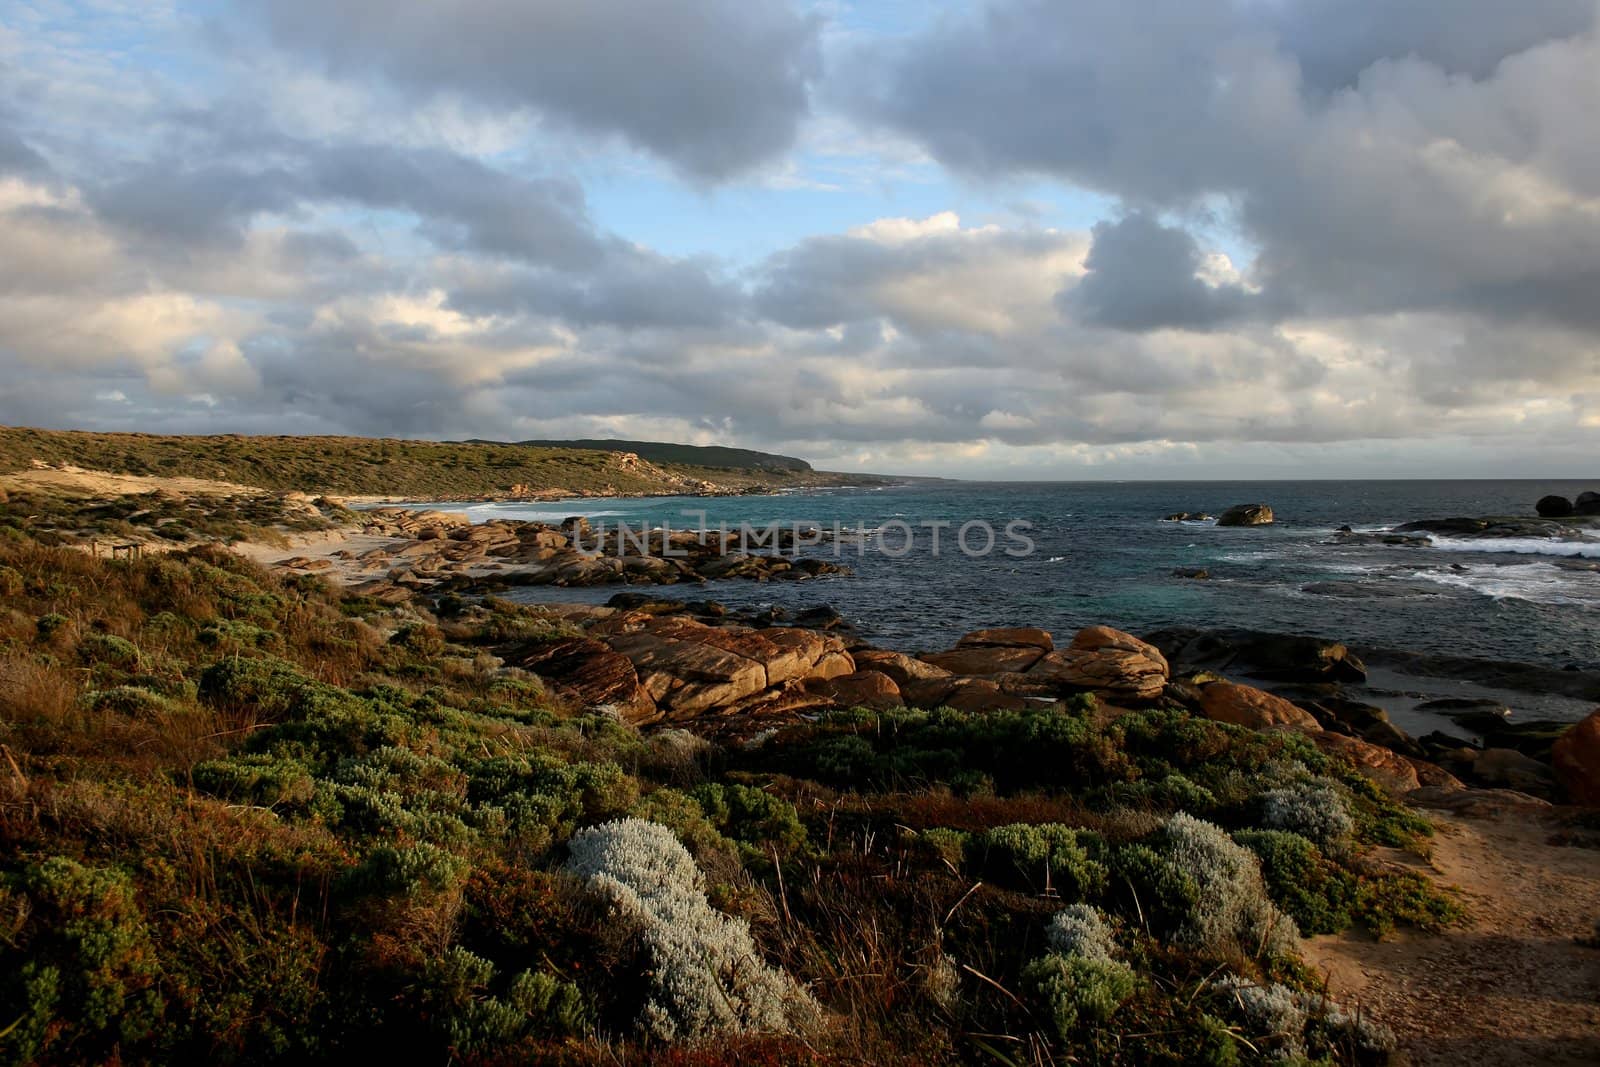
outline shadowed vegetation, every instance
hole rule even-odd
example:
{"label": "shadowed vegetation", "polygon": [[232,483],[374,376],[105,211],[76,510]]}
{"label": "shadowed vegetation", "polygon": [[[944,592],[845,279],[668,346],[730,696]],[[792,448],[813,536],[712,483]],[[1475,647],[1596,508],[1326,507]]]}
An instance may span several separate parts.
{"label": "shadowed vegetation", "polygon": [[[1456,905],[1428,881],[1366,862],[1377,844],[1424,848],[1428,825],[1296,737],[1259,735],[1163,709],[1110,717],[1088,699],[1018,712],[846,712],[782,730],[753,746],[718,746],[677,728],[646,733],[563,705],[498,653],[571,630],[534,608],[493,601],[382,605],[343,596],[316,578],[277,578],[215,546],[115,563],[33,540],[20,524],[0,554],[0,1063],[302,1063],[367,1058],[474,1063],[1255,1063],[1297,1056],[1343,1063],[1383,1062],[1385,1035],[1326,1006],[1294,952],[1294,932],[1449,923]],[[792,980],[816,1006],[778,1010],[770,998]],[[582,840],[612,840],[603,858],[567,849],[575,833],[608,824]]]}

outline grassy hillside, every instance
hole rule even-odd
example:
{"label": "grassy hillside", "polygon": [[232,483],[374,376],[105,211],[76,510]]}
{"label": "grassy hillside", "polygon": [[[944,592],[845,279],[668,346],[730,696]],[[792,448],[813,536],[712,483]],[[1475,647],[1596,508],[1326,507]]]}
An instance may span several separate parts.
{"label": "grassy hillside", "polygon": [[518,443],[529,446],[552,448],[575,448],[616,452],[632,452],[653,463],[689,465],[730,469],[807,472],[812,471],[812,466],[803,459],[751,450],[719,446],[698,446],[659,442],[600,439],[576,439],[572,440],[531,440]]}
{"label": "grassy hillside", "polygon": [[587,448],[561,448],[479,442],[452,443],[328,436],[176,436],[0,428],[0,473],[26,469],[36,461],[130,474],[218,479],[269,489],[345,495],[410,497],[422,499],[474,498],[509,494],[516,487],[630,495],[681,492],[704,480],[731,490],[832,483],[831,477],[809,471],[645,464],[636,468],[615,453]]}

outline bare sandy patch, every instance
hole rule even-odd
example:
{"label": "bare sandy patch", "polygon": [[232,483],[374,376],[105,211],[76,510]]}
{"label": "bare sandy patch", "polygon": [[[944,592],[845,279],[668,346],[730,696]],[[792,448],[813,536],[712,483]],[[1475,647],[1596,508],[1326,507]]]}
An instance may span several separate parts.
{"label": "bare sandy patch", "polygon": [[1600,1064],[1600,949],[1583,946],[1574,939],[1593,935],[1600,916],[1600,850],[1553,844],[1554,827],[1537,809],[1513,805],[1478,816],[1430,811],[1440,828],[1427,867],[1439,883],[1458,886],[1469,915],[1465,924],[1438,934],[1402,932],[1383,942],[1352,934],[1317,938],[1307,942],[1307,960],[1328,975],[1334,999],[1361,1009],[1394,1030],[1413,1065]]}
{"label": "bare sandy patch", "polygon": [[88,496],[112,496],[135,495],[161,491],[183,496],[206,495],[211,496],[262,495],[267,492],[259,488],[224,481],[187,477],[172,477],[119,474],[70,466],[45,466],[0,475],[0,487],[9,490],[46,490]]}

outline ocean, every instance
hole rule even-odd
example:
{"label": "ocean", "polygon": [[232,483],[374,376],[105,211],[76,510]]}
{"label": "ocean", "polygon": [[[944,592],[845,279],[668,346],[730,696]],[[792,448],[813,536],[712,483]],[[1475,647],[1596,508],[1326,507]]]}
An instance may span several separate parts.
{"label": "ocean", "polygon": [[[918,483],[743,497],[595,499],[532,505],[508,503],[460,506],[478,520],[496,517],[553,521],[581,513],[597,523],[693,528],[726,524],[808,523],[868,530],[864,551],[858,538],[804,550],[847,564],[855,574],[796,582],[727,581],[664,588],[663,596],[716,600],[738,608],[833,606],[875,644],[912,651],[947,647],[964,632],[983,627],[1030,624],[1064,634],[1097,622],[1139,633],[1172,626],[1236,627],[1327,637],[1364,647],[1600,668],[1600,537],[1582,541],[1436,539],[1431,547],[1334,543],[1339,526],[1378,532],[1410,520],[1453,516],[1532,515],[1534,501],[1549,492],[1573,497],[1597,483],[1531,481],[1389,481],[1054,483]],[[1278,520],[1271,526],[1240,528],[1161,520],[1173,511],[1219,513],[1232,504],[1270,503]],[[996,548],[986,556],[968,555],[952,544],[956,528],[971,521],[990,524],[997,532]],[[515,591],[517,600],[604,602],[619,586],[581,589],[527,588]],[[1007,556],[1005,526],[1015,519],[1027,523],[1033,551],[1022,557]],[[935,553],[928,522],[946,523]],[[971,528],[968,547],[983,547],[981,527]],[[1176,576],[1178,570],[1205,570],[1207,579]]]}

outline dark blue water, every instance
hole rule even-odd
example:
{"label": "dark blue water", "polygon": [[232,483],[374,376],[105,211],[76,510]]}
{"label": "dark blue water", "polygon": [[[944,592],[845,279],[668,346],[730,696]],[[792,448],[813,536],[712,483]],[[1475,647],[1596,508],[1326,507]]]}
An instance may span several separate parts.
{"label": "dark blue water", "polygon": [[[709,523],[807,522],[884,531],[860,549],[852,542],[836,549],[856,575],[792,583],[719,582],[674,588],[671,595],[714,598],[735,607],[833,605],[877,643],[913,650],[948,646],[959,634],[983,626],[1035,625],[1062,632],[1098,622],[1137,632],[1169,626],[1235,626],[1325,636],[1364,646],[1557,664],[1600,662],[1600,572],[1581,569],[1600,559],[1600,539],[1578,543],[1541,541],[1481,542],[1439,540],[1430,548],[1331,544],[1337,526],[1376,531],[1413,519],[1461,515],[1532,514],[1532,503],[1547,492],[1573,496],[1592,485],[1552,481],[1272,482],[1268,483],[943,483],[759,497],[592,500],[540,505],[488,505],[469,508],[475,517],[559,518],[584,513],[599,522],[697,527],[703,510]],[[1003,555],[1004,534],[991,555],[975,559],[952,547],[949,529],[936,556],[927,529],[917,528],[913,551],[899,559],[886,554],[904,542],[904,532],[885,523],[986,521],[999,530],[1015,518],[1031,523],[1032,553],[1021,559]],[[1161,516],[1178,511],[1218,513],[1233,503],[1271,503],[1279,520],[1271,527],[1235,528],[1161,522]],[[518,591],[519,599],[604,602],[616,589],[534,589]],[[1212,577],[1203,581],[1173,576],[1177,568],[1204,568]],[[807,550],[833,559],[835,545]]]}

